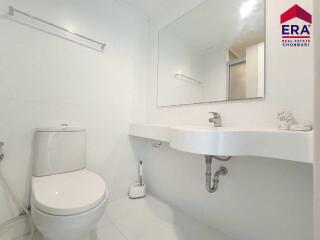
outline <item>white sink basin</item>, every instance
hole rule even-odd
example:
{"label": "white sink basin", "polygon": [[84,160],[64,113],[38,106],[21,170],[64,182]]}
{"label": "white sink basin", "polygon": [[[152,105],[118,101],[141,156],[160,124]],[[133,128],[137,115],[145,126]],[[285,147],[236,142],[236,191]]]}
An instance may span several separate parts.
{"label": "white sink basin", "polygon": [[208,126],[175,126],[153,125],[142,125],[132,124],[130,128],[130,135],[168,142],[171,147],[177,150],[197,154],[206,155],[229,156],[256,156],[274,158],[312,163],[313,155],[313,145],[312,147],[313,132],[300,132],[286,131],[268,128],[231,128],[227,127],[215,128]]}
{"label": "white sink basin", "polygon": [[230,128],[224,127],[218,128],[214,128],[199,126],[175,126],[170,128],[170,146],[175,149],[182,151],[198,154],[208,155],[229,156],[253,156],[272,157],[286,159],[301,159],[309,156],[309,152],[307,148],[302,151],[301,146],[303,146],[308,139],[305,132],[295,132],[264,128],[255,129],[245,128]]}

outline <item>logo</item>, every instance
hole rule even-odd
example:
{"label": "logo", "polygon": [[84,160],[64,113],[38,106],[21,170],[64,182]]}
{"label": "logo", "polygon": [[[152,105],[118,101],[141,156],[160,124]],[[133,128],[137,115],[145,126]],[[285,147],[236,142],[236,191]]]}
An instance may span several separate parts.
{"label": "logo", "polygon": [[309,47],[311,40],[311,35],[312,15],[298,5],[296,4],[281,15],[280,19],[282,30],[282,43],[283,47]]}

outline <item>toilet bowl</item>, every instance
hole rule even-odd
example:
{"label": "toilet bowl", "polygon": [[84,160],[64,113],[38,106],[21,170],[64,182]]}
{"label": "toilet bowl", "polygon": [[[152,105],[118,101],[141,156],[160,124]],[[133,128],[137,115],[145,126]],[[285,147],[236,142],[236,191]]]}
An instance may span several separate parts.
{"label": "toilet bowl", "polygon": [[81,129],[69,128],[63,128],[45,129],[37,130],[35,141],[35,152],[34,167],[32,181],[31,206],[31,213],[35,226],[40,233],[43,240],[89,240],[92,232],[103,215],[107,206],[108,192],[106,185],[103,179],[95,173],[85,169],[85,152],[86,146],[85,135],[85,130]]}

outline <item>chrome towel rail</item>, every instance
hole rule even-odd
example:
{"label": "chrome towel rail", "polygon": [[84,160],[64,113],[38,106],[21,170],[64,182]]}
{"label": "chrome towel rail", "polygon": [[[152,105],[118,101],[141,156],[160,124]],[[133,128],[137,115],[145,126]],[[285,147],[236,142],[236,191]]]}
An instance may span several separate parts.
{"label": "chrome towel rail", "polygon": [[202,84],[202,82],[193,78],[182,73],[178,73],[174,75],[175,78],[179,80],[188,82],[193,84],[200,85]]}
{"label": "chrome towel rail", "polygon": [[103,51],[106,45],[106,44],[87,37],[77,33],[75,33],[65,28],[59,26],[55,24],[49,22],[40,18],[33,16],[27,13],[17,9],[11,6],[9,6],[9,15],[14,16],[14,13],[18,13],[25,16],[38,21],[45,24],[49,25],[58,29],[64,31],[68,33],[87,40],[96,44],[100,45],[101,52],[102,51]]}

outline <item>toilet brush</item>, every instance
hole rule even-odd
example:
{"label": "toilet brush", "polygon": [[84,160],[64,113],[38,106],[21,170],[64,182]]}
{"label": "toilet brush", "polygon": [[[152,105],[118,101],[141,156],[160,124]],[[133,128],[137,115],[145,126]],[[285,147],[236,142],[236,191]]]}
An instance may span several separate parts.
{"label": "toilet brush", "polygon": [[129,188],[129,194],[128,192],[129,198],[134,199],[141,198],[145,197],[146,193],[145,185],[143,182],[143,168],[142,161],[140,161],[139,166],[139,181],[135,182],[132,183]]}

